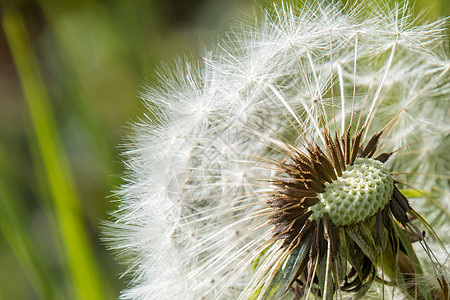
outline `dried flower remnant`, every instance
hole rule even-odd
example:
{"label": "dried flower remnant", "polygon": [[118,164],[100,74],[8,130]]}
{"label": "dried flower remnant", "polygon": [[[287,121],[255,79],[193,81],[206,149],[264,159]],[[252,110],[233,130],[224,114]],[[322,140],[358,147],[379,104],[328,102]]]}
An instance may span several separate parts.
{"label": "dried flower remnant", "polygon": [[[448,116],[449,75],[450,65],[442,40],[443,20],[420,26],[403,5],[390,8],[383,3],[368,14],[358,6],[346,7],[317,4],[305,5],[297,12],[287,4],[266,13],[257,26],[244,30],[223,44],[220,49],[205,56],[202,66],[195,68],[189,64],[165,75],[159,87],[150,88],[143,96],[155,118],[138,125],[128,162],[128,183],[120,190],[121,204],[108,234],[112,247],[119,250],[129,263],[133,278],[129,288],[122,293],[122,299],[342,299],[347,295],[370,297],[373,292],[388,299],[399,296],[415,299],[448,299],[449,280],[444,259],[448,254],[429,224],[435,225],[442,240],[450,240],[445,225],[448,220],[448,157],[437,153],[450,146]],[[416,204],[422,210],[432,216],[428,222],[414,208]]]}
{"label": "dried flower remnant", "polygon": [[[408,234],[417,241],[423,242],[424,235],[412,224],[408,213],[419,216],[410,206],[407,199],[396,186],[390,174],[382,164],[394,153],[383,153],[373,158],[382,131],[373,135],[365,147],[359,143],[364,130],[360,129],[351,139],[350,134],[351,126],[342,137],[333,139],[329,131],[325,131],[326,154],[317,146],[310,145],[303,152],[290,145],[292,154],[288,156],[292,163],[281,162],[280,167],[287,176],[277,178],[274,182],[279,190],[269,202],[274,212],[270,222],[274,225],[274,240],[284,241],[278,251],[290,252],[295,260],[294,273],[289,268],[288,276],[292,276],[285,286],[288,287],[297,282],[296,298],[312,293],[317,296],[332,299],[337,291],[355,293],[359,296],[364,295],[377,276],[377,264],[383,254],[383,249],[389,251],[389,255],[398,259],[398,267],[397,271],[404,281],[411,284],[414,279],[415,269],[412,265],[410,255],[414,255],[411,247],[412,239],[407,237]],[[276,282],[257,292],[263,294],[262,299],[271,298],[275,299],[284,292]],[[412,297],[423,299],[430,294],[430,290],[417,288],[406,292]],[[447,285],[446,278],[437,278],[444,291]],[[437,291],[433,291],[439,297],[444,295]],[[412,252],[408,255],[403,248]],[[277,272],[286,272],[281,269]]]}

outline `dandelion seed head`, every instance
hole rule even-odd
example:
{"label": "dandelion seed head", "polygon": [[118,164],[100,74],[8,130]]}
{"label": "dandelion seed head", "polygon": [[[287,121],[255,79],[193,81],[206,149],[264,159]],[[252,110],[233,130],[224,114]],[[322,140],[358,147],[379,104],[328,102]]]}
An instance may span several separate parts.
{"label": "dandelion seed head", "polygon": [[324,192],[318,195],[320,201],[310,209],[314,212],[312,216],[315,219],[322,218],[324,213],[327,213],[336,226],[349,225],[362,221],[368,217],[373,215],[387,204],[391,197],[393,188],[393,181],[390,174],[381,162],[372,159],[360,158],[353,165],[348,167],[336,180],[330,183],[326,184]]}
{"label": "dandelion seed head", "polygon": [[[177,62],[174,68],[161,68],[159,85],[146,87],[142,95],[151,116],[137,124],[127,153],[125,184],[117,193],[120,200],[106,239],[128,266],[126,273],[132,277],[129,287],[120,295],[124,299],[296,299],[312,297],[324,299],[368,296],[382,293],[419,298],[427,293],[427,282],[434,282],[433,293],[440,293],[449,282],[447,269],[441,257],[446,257],[446,250],[441,250],[429,222],[444,242],[450,241],[448,228],[449,168],[450,127],[448,121],[450,84],[449,63],[442,37],[445,22],[420,23],[406,6],[378,2],[367,12],[357,5],[342,7],[335,4],[311,3],[296,9],[286,4],[265,12],[255,25],[239,28],[198,63]],[[393,290],[382,284],[383,280],[396,286]],[[425,264],[424,275],[416,267]]]}

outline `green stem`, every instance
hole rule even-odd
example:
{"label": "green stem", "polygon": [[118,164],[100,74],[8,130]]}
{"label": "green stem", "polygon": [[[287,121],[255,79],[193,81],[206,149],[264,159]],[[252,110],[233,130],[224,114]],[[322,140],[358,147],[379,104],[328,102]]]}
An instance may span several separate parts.
{"label": "green stem", "polygon": [[[0,178],[0,230],[20,263],[40,299],[53,299],[58,300],[63,298],[61,289],[57,284],[53,275],[46,269],[42,253],[39,252],[23,221],[27,220],[25,210],[21,201],[17,194],[4,178],[4,176]],[[3,175],[8,174],[11,169],[7,165],[7,160],[3,150],[0,147],[0,167]]]}
{"label": "green stem", "polygon": [[45,178],[48,183],[53,205],[55,209],[57,224],[62,241],[75,292],[78,299],[87,300],[91,299],[95,300],[104,299],[103,291],[100,278],[84,223],[81,217],[81,209],[78,197],[74,185],[71,172],[60,140],[49,99],[36,62],[33,54],[25,24],[21,15],[16,12],[8,11],[3,14],[3,26],[19,75],[30,114],[34,132],[37,138],[39,151],[44,167]]}

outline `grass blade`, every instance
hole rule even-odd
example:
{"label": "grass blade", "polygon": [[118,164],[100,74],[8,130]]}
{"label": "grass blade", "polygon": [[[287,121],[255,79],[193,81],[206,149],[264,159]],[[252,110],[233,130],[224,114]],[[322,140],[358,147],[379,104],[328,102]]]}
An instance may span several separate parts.
{"label": "grass blade", "polygon": [[18,72],[31,118],[33,129],[38,143],[38,147],[45,171],[45,177],[48,184],[55,210],[56,218],[65,255],[73,282],[73,288],[78,299],[104,299],[102,284],[85,227],[81,217],[81,208],[63,147],[59,139],[57,127],[45,87],[32,51],[25,24],[21,15],[12,11],[6,11],[3,15],[3,26]]}

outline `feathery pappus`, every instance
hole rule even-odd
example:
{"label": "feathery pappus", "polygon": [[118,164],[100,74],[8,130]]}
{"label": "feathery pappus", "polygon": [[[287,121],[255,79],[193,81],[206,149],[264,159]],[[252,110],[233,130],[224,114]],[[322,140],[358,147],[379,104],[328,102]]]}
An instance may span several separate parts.
{"label": "feathery pappus", "polygon": [[127,181],[118,193],[120,203],[106,234],[110,245],[128,265],[132,279],[130,285],[120,296],[124,299],[342,299],[403,297],[407,299],[449,299],[449,258],[445,245],[450,243],[449,229],[450,210],[449,169],[450,128],[449,124],[450,62],[444,39],[445,20],[422,24],[405,5],[375,2],[369,11],[357,5],[343,6],[313,2],[297,8],[285,4],[263,13],[256,25],[239,27],[216,50],[206,53],[199,64],[179,63],[175,69],[161,71],[160,85],[149,87],[142,95],[152,116],[137,125],[127,157]]}

